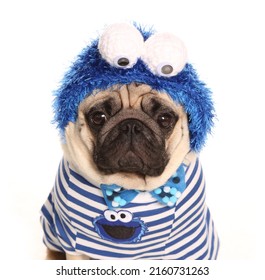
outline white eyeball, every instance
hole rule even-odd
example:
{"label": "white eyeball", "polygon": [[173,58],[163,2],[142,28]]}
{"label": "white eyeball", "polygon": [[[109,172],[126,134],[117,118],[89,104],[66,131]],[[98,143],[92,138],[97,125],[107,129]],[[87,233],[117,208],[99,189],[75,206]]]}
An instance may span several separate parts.
{"label": "white eyeball", "polygon": [[109,26],[101,36],[99,40],[98,47],[100,53],[103,59],[104,59],[111,65],[115,67],[122,68],[131,68],[136,63],[138,59],[141,55],[143,49],[144,41],[142,36],[139,30],[135,26],[124,23],[118,23]]}
{"label": "white eyeball", "polygon": [[142,59],[146,64],[152,73],[159,76],[171,77],[176,75],[181,72],[187,62],[187,52],[185,47],[183,43],[179,38],[172,34],[168,33],[157,33],[148,38],[144,44],[144,49]]}
{"label": "white eyeball", "polygon": [[119,219],[118,214],[116,211],[110,210],[106,210],[104,213],[104,217],[105,217],[107,221],[114,222],[118,220]]}

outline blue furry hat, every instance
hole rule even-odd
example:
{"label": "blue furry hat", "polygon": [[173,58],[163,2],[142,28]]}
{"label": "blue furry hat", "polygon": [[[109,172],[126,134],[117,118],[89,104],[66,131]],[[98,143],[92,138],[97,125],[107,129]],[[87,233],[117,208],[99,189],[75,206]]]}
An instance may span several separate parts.
{"label": "blue furry hat", "polygon": [[205,143],[207,135],[210,132],[213,125],[214,109],[210,91],[198,77],[196,72],[192,65],[186,62],[186,54],[182,42],[171,34],[167,33],[153,33],[152,30],[144,30],[138,27],[125,24],[115,24],[106,29],[105,33],[99,38],[95,40],[83,50],[64,77],[60,88],[55,92],[54,109],[55,116],[54,120],[60,130],[62,136],[64,136],[64,131],[69,122],[75,122],[77,117],[78,107],[81,102],[95,90],[104,90],[116,84],[129,84],[133,82],[142,83],[149,85],[155,90],[169,94],[175,102],[181,104],[188,115],[190,136],[190,145],[192,150],[199,152]]}

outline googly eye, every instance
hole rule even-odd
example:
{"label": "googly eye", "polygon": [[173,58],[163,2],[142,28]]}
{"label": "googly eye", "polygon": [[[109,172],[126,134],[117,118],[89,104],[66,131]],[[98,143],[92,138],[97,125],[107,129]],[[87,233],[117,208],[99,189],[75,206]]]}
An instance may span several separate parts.
{"label": "googly eye", "polygon": [[187,61],[187,52],[185,47],[182,41],[174,35],[169,33],[157,33],[148,38],[144,44],[144,49],[142,59],[146,64],[152,73],[159,76],[170,77],[177,75],[184,67]]}
{"label": "googly eye", "polygon": [[105,217],[107,221],[114,222],[118,220],[119,218],[118,213],[114,211],[110,210],[106,210],[104,213],[104,217]]}
{"label": "googly eye", "polygon": [[118,219],[123,222],[126,223],[128,223],[132,220],[133,216],[130,212],[126,211],[119,211],[118,214]]}
{"label": "googly eye", "polygon": [[124,69],[133,67],[133,66],[141,55],[144,43],[143,38],[139,30],[133,26],[125,23],[117,23],[109,26],[101,36],[99,40],[98,47],[100,53],[103,59],[104,59],[111,65],[118,68],[124,68]]}

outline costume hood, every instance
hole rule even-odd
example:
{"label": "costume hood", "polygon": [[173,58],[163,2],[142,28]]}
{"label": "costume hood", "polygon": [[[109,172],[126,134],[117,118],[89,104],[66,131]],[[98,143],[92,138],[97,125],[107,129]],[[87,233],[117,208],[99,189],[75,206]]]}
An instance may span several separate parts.
{"label": "costume hood", "polygon": [[77,118],[78,108],[79,104],[88,96],[96,91],[105,90],[110,87],[117,84],[122,85],[134,82],[147,84],[157,91],[168,93],[175,102],[181,104],[188,115],[190,138],[190,146],[192,150],[199,152],[205,143],[207,135],[210,132],[213,125],[214,110],[210,91],[203,82],[199,80],[197,73],[191,64],[187,63],[186,49],[181,41],[173,35],[168,33],[154,33],[150,28],[149,30],[127,24],[115,24],[108,27],[102,35],[94,41],[82,51],[63,78],[61,85],[55,93],[54,105],[54,121],[59,129],[62,137],[64,137],[64,131],[69,122],[75,122]]}

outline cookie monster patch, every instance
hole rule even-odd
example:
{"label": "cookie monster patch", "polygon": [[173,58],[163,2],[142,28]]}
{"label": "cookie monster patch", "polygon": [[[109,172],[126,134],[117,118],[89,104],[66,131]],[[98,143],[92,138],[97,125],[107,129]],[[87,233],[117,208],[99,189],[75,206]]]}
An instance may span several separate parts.
{"label": "cookie monster patch", "polygon": [[133,218],[133,214],[128,211],[121,210],[117,212],[113,210],[106,210],[102,215],[95,218],[93,222],[96,231],[102,239],[103,239],[117,243],[135,243],[140,241],[142,237],[147,231],[147,227],[143,221],[139,218]]}

